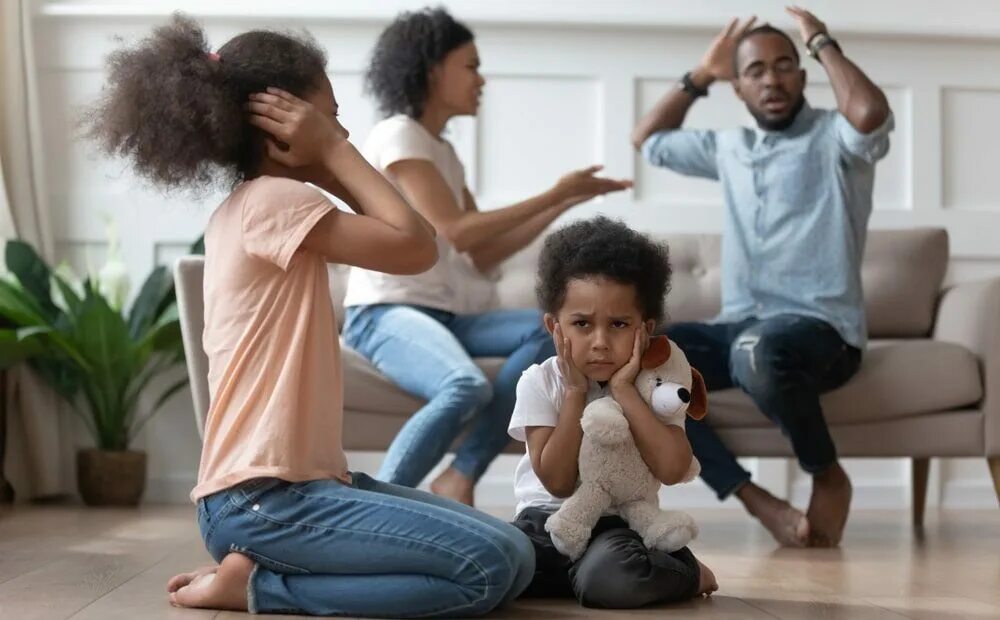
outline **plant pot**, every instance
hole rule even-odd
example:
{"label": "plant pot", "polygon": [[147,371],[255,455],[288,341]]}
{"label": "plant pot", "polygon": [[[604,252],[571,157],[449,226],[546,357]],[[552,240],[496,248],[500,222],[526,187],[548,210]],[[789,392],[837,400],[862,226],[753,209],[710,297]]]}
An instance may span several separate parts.
{"label": "plant pot", "polygon": [[145,488],[147,455],[143,451],[107,451],[95,449],[84,449],[77,452],[77,474],[78,488],[85,504],[93,506],[137,506],[141,498]]}

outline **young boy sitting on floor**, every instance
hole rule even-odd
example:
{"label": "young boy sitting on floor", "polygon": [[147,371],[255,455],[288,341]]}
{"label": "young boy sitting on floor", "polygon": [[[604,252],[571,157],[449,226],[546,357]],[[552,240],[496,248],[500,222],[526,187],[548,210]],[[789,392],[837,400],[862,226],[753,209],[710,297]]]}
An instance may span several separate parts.
{"label": "young boy sitting on floor", "polygon": [[639,536],[617,515],[604,515],[597,524],[586,552],[575,563],[557,551],[544,527],[547,519],[576,488],[578,480],[578,457],[582,439],[581,416],[587,403],[610,394],[622,407],[642,457],[655,476],[666,485],[680,482],[691,464],[692,452],[683,428],[662,422],[641,398],[634,384],[649,337],[663,313],[671,272],[666,247],[618,222],[602,216],[570,225],[548,236],[540,257],[536,291],[548,331],[552,334],[558,355],[526,370],[518,383],[516,403],[509,428],[510,436],[526,443],[526,452],[515,472],[515,493],[518,503],[514,524],[529,536],[536,550],[536,574],[524,596],[550,597],[575,596],[585,607],[632,608],[655,603],[681,601],[717,590],[715,576],[685,547],[673,553],[647,549]]}

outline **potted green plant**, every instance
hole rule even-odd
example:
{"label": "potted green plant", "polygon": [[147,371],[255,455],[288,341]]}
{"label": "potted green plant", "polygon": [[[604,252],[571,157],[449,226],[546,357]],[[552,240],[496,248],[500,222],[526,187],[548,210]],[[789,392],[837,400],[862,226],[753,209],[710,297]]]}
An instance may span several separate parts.
{"label": "potted green plant", "polygon": [[[132,441],[148,420],[176,393],[187,385],[187,376],[166,387],[146,410],[140,412],[140,395],[156,378],[182,363],[184,358],[172,274],[163,266],[156,267],[149,275],[127,313],[123,308],[128,288],[124,265],[117,259],[116,242],[112,238],[109,259],[96,281],[89,277],[76,283],[67,267],[53,271],[26,242],[8,240],[5,251],[6,273],[0,280],[0,369],[23,361],[42,377],[82,420],[94,442],[94,447],[77,451],[77,482],[83,500],[90,505],[136,505],[143,494],[146,476],[146,453],[129,449]],[[190,250],[201,252],[200,239]]]}

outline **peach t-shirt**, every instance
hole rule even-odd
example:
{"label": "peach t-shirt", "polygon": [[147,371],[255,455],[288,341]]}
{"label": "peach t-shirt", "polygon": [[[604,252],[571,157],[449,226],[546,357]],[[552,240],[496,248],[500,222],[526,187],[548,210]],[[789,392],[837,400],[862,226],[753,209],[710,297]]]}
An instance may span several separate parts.
{"label": "peach t-shirt", "polygon": [[349,479],[342,443],[343,400],[339,342],[329,290],[326,264],[323,256],[298,248],[318,220],[336,208],[319,191],[292,179],[264,176],[241,184],[212,214],[205,234],[206,252],[204,279],[205,319],[203,343],[209,362],[208,378],[211,402],[206,421],[198,482],[191,494],[192,501],[255,477],[274,477],[293,482],[318,479]]}

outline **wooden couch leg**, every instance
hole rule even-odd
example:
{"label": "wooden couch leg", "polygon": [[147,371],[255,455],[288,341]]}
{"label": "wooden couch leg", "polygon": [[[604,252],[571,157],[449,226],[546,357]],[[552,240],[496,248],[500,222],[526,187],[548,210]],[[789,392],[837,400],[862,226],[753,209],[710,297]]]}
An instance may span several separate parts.
{"label": "wooden couch leg", "polygon": [[999,503],[1000,503],[1000,456],[987,457],[990,472],[991,474],[995,492]]}
{"label": "wooden couch leg", "polygon": [[918,528],[923,526],[929,473],[930,462],[930,458],[912,458],[912,511],[913,525]]}

